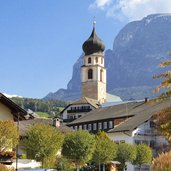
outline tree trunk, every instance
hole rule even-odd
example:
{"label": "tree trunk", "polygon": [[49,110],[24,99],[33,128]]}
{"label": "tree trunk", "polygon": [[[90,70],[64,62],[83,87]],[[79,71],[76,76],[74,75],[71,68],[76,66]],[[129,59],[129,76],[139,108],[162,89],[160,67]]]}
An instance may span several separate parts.
{"label": "tree trunk", "polygon": [[139,170],[141,171],[141,165],[140,163]]}
{"label": "tree trunk", "polygon": [[105,164],[103,164],[103,171],[105,171]]}
{"label": "tree trunk", "polygon": [[42,159],[42,169],[44,166],[44,159]]}
{"label": "tree trunk", "polygon": [[80,166],[78,161],[76,168],[77,166],[77,171],[79,171],[80,167]]}
{"label": "tree trunk", "polygon": [[101,171],[100,162],[99,163],[99,171]]}

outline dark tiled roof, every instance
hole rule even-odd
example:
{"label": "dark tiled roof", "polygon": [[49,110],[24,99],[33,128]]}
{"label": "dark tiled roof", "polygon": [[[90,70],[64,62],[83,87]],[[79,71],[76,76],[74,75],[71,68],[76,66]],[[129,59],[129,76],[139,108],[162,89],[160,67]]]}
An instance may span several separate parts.
{"label": "dark tiled roof", "polygon": [[81,99],[79,99],[79,100],[72,103],[73,105],[84,104],[89,104],[93,106],[93,107],[97,109],[99,107],[98,102],[97,100],[86,97],[81,97]]}
{"label": "dark tiled roof", "polygon": [[114,132],[127,131],[131,131],[138,127],[140,125],[147,121],[156,113],[160,111],[169,107],[171,107],[171,100],[167,100],[162,102],[156,103],[145,103],[144,105],[144,109],[140,111],[132,117],[128,119],[124,122],[122,123],[110,130],[107,132]]}
{"label": "dark tiled roof", "polygon": [[111,132],[128,130],[132,130],[146,121],[150,118],[152,117],[152,115],[166,108],[171,106],[171,100],[169,100],[165,101],[156,103],[147,102],[149,103],[141,102],[131,102],[129,103],[112,106],[98,109],[90,112],[86,115],[68,124],[68,125],[72,125],[77,124],[88,122],[95,121],[110,119],[126,117],[129,117],[126,121],[117,126],[109,132]]}
{"label": "dark tiled roof", "polygon": [[[30,127],[31,126],[34,124],[39,124],[52,125],[52,119],[44,118],[33,118],[35,119],[30,119],[22,121],[19,122],[19,132],[20,136],[24,136],[26,132]],[[66,124],[61,123],[61,126],[58,128],[56,129],[58,129],[62,132],[66,132],[73,131],[72,129],[65,125]]]}
{"label": "dark tiled roof", "polygon": [[96,110],[91,111],[84,116],[79,118],[76,120],[68,124],[68,125],[78,123],[88,122],[93,121],[103,120],[113,118],[117,118],[129,116],[130,116],[134,115],[131,113],[134,108],[135,111],[137,107],[145,103],[143,102],[133,102],[131,103],[123,104],[112,106],[101,108],[100,108]]}
{"label": "dark tiled roof", "polygon": [[25,120],[25,116],[27,115],[27,112],[11,100],[1,93],[0,94],[0,102],[7,106],[9,106],[7,107],[11,109],[9,110],[11,110],[14,117],[15,122],[16,121],[18,117],[18,113],[19,115],[19,119],[21,120]]}

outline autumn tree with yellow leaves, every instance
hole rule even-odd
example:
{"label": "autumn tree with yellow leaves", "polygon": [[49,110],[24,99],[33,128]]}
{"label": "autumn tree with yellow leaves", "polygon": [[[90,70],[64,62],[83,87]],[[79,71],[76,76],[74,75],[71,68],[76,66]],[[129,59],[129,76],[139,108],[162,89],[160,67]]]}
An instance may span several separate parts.
{"label": "autumn tree with yellow leaves", "polygon": [[[163,73],[159,74],[153,76],[153,78],[158,78],[162,79],[162,80],[159,86],[157,86],[154,90],[155,93],[160,91],[161,89],[165,89],[165,90],[159,97],[158,95],[158,99],[166,99],[171,97],[171,70],[168,70]],[[159,66],[162,68],[171,67],[171,60],[168,60],[161,62]],[[171,56],[171,52],[169,55]]]}

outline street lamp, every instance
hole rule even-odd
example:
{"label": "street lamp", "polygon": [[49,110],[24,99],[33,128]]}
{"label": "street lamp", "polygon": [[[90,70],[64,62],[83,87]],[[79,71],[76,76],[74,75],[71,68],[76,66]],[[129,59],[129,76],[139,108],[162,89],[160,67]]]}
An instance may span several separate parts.
{"label": "street lamp", "polygon": [[[16,150],[16,171],[18,171],[18,145],[17,143]],[[20,113],[18,111],[17,116],[17,130],[19,136],[19,120],[20,114],[19,116]],[[20,140],[20,137],[19,138]],[[19,141],[18,142],[19,144]]]}

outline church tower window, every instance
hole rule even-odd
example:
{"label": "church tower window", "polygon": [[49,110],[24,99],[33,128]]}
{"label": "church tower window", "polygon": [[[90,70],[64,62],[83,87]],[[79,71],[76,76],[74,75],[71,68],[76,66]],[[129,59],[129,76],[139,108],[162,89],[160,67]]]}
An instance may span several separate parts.
{"label": "church tower window", "polygon": [[88,79],[93,79],[93,71],[94,70],[90,69],[88,71]]}
{"label": "church tower window", "polygon": [[103,64],[103,58],[101,58],[101,64]]}
{"label": "church tower window", "polygon": [[100,73],[100,80],[102,83],[103,79],[103,70],[101,68]]}
{"label": "church tower window", "polygon": [[95,58],[96,62],[97,64],[98,62],[98,57]]}
{"label": "church tower window", "polygon": [[88,58],[88,63],[91,63],[91,57]]}

